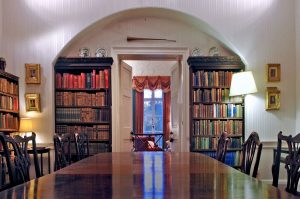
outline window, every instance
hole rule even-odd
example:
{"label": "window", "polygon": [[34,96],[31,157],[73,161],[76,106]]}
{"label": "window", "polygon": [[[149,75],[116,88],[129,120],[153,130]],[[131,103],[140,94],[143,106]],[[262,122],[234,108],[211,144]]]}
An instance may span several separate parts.
{"label": "window", "polygon": [[[145,135],[146,134],[163,133],[163,95],[162,90],[159,89],[152,91],[148,89],[144,89],[144,123],[143,121],[144,127],[143,126]],[[157,142],[158,146],[162,148],[163,144],[163,139],[160,139],[158,143]],[[158,140],[160,136],[156,136],[154,140]]]}

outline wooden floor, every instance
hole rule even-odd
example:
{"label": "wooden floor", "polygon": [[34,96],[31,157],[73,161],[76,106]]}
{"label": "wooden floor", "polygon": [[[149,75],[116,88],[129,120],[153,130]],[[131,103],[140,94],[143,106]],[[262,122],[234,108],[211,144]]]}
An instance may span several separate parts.
{"label": "wooden floor", "polygon": [[183,198],[252,198],[256,199],[265,198],[295,198],[285,192],[242,173],[211,158],[198,153],[180,153],[158,152],[136,152],[134,153],[104,153],[93,156],[73,164],[68,167],[51,174],[18,186],[0,193],[0,198],[61,198]]}

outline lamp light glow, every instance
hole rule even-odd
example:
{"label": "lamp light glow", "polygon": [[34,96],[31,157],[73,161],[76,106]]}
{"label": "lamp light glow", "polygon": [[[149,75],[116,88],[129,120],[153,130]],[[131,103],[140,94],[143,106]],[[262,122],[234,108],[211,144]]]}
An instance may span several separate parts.
{"label": "lamp light glow", "polygon": [[32,123],[32,119],[30,118],[22,118],[21,117],[20,122],[19,132],[33,132]]}
{"label": "lamp light glow", "polygon": [[232,78],[229,96],[235,96],[248,94],[257,92],[257,89],[252,72],[251,71],[247,71],[243,72],[233,73]]}

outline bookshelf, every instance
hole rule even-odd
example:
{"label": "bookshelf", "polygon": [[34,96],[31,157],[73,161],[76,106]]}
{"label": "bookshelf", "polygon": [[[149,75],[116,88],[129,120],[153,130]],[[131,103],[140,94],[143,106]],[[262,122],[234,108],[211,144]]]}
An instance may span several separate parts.
{"label": "bookshelf", "polygon": [[110,57],[98,58],[99,57],[77,58],[73,58],[59,57],[54,67],[55,73],[55,130],[57,134],[81,132],[85,132],[88,134],[90,154],[95,154],[101,152],[111,152],[112,148],[111,131],[112,127],[111,110],[111,66],[114,60]]}
{"label": "bookshelf", "polygon": [[229,91],[231,82],[232,74],[240,71],[244,69],[244,65],[239,57],[231,57],[215,56],[211,57],[205,56],[198,56],[194,57],[189,57],[187,61],[189,65],[190,77],[189,89],[190,93],[190,151],[203,153],[214,158],[219,135],[220,136],[223,131],[227,131],[231,140],[228,150],[225,163],[232,165],[236,165],[239,159],[242,144],[244,141],[244,106],[242,97],[229,97]]}
{"label": "bookshelf", "polygon": [[1,70],[0,71],[0,131],[3,132],[8,133],[17,132],[19,128],[19,78],[16,76]]}

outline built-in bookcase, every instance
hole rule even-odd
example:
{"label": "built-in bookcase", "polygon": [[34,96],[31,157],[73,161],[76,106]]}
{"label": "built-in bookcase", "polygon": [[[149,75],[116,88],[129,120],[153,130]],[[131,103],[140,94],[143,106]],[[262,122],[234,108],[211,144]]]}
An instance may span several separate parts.
{"label": "built-in bookcase", "polygon": [[219,137],[223,131],[227,131],[231,140],[226,159],[226,163],[230,165],[235,165],[238,160],[244,138],[244,107],[242,97],[229,97],[229,91],[231,82],[232,74],[240,71],[244,69],[244,65],[238,57],[189,57],[188,62],[190,69],[190,147],[190,151],[195,152],[200,152],[214,157]]}
{"label": "built-in bookcase", "polygon": [[101,58],[92,57],[84,58],[68,58],[60,57],[55,64],[55,130],[57,134],[81,132],[87,132],[90,144],[90,153],[93,154],[103,152],[111,151],[111,131],[112,127],[111,114],[111,66],[113,62],[113,59],[109,57]]}
{"label": "built-in bookcase", "polygon": [[0,132],[10,133],[13,132],[17,132],[19,129],[19,78],[16,76],[6,72],[0,70]]}

